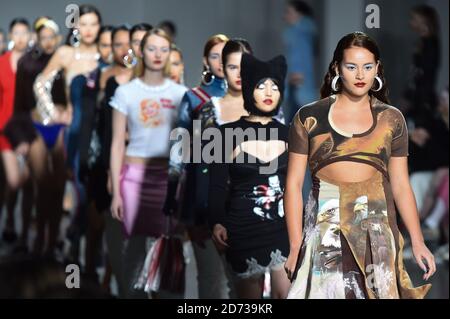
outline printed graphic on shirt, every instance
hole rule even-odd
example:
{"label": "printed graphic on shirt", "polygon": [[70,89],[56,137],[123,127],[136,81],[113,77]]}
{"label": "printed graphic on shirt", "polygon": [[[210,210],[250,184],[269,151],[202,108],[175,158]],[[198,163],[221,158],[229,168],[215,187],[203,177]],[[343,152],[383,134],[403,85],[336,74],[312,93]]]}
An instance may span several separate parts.
{"label": "printed graphic on shirt", "polygon": [[163,116],[161,112],[161,105],[157,101],[150,99],[145,99],[140,102],[140,120],[144,127],[157,127],[163,123]]}
{"label": "printed graphic on shirt", "polygon": [[280,185],[280,181],[278,175],[268,177],[268,185],[266,184],[258,185],[253,187],[253,192],[245,197],[254,201],[256,206],[253,208],[253,212],[264,220],[266,219],[271,220],[279,219],[284,217],[283,198],[283,190]]}

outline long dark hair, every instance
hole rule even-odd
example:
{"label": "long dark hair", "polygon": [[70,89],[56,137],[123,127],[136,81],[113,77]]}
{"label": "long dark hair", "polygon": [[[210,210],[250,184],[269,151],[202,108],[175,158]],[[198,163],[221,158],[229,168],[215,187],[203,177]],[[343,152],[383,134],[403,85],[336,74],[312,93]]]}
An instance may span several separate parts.
{"label": "long dark hair", "polygon": [[428,27],[430,37],[433,37],[440,38],[440,30],[439,17],[437,12],[434,8],[430,6],[425,4],[414,6],[411,10],[412,13],[422,16],[424,18],[426,26]]}
{"label": "long dark hair", "polygon": [[[374,55],[375,61],[379,61],[378,70],[378,75],[382,81],[383,85],[382,89],[376,92],[371,90],[369,92],[369,96],[374,96],[379,100],[385,103],[389,103],[388,94],[388,90],[386,80],[384,74],[383,64],[381,62],[379,49],[375,41],[366,34],[362,32],[354,32],[344,36],[344,37],[340,39],[334,52],[332,61],[329,65],[328,70],[324,78],[322,86],[320,90],[321,98],[325,98],[335,93],[332,89],[331,84],[334,77],[336,76],[335,67],[340,65],[343,59],[344,51],[352,46],[364,48],[370,51]],[[337,92],[341,92],[342,88],[341,84],[339,81],[337,87]]]}
{"label": "long dark hair", "polygon": [[22,17],[17,17],[19,18],[15,18],[10,22],[9,27],[9,32],[11,32],[15,25],[21,24],[25,26],[30,30],[30,25],[27,19]]}
{"label": "long dark hair", "polygon": [[79,6],[79,15],[80,17],[86,14],[92,13],[96,15],[98,19],[99,24],[102,25],[102,19],[101,15],[99,11],[95,6],[88,4],[84,4]]}
{"label": "long dark hair", "polygon": [[[95,6],[88,4],[84,4],[79,6],[79,17],[80,17],[86,14],[92,13],[96,15],[97,16],[99,25],[102,26],[102,17],[99,11]],[[65,40],[65,44],[70,46],[72,45],[71,40],[71,39],[73,35],[73,31],[77,28],[70,28],[68,33],[66,36]],[[100,35],[100,28],[95,41],[97,43]]]}
{"label": "long dark hair", "polygon": [[132,38],[134,33],[138,31],[144,31],[146,32],[151,30],[152,28],[153,30],[153,26],[147,23],[139,23],[135,25],[130,29],[130,42]]}
{"label": "long dark hair", "polygon": [[245,39],[239,38],[233,38],[226,42],[226,43],[222,51],[222,61],[224,73],[225,75],[226,71],[225,67],[228,60],[229,55],[233,53],[239,53],[237,52],[252,54],[253,56],[253,51],[249,43]]}

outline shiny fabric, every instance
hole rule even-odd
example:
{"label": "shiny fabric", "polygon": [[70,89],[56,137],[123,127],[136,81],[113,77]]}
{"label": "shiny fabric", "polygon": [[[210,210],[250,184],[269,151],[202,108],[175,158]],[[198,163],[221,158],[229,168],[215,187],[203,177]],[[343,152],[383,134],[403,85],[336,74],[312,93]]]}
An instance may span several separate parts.
{"label": "shiny fabric", "polygon": [[120,180],[120,191],[123,201],[124,217],[123,224],[125,233],[127,237],[135,235],[145,235],[154,237],[158,237],[166,231],[166,218],[162,210],[167,189],[168,171],[167,166],[156,165],[125,164],[122,168]]}
{"label": "shiny fabric", "polygon": [[392,204],[392,195],[389,185],[381,172],[377,171],[371,178],[361,182],[340,182],[317,175],[314,179],[314,185],[307,203],[305,211],[304,237],[293,282],[287,298],[314,299],[380,299],[423,298],[432,285],[428,284],[414,288],[402,262],[403,239],[397,227],[395,210]]}

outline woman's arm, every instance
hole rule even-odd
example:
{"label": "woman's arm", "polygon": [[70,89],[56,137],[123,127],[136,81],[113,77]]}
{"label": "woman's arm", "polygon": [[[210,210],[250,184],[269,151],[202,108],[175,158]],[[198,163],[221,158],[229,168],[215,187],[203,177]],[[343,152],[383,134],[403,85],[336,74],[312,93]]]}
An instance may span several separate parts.
{"label": "woman's arm", "polygon": [[209,165],[210,176],[208,203],[209,213],[208,220],[213,232],[212,238],[220,252],[228,246],[227,242],[228,238],[227,231],[225,227],[226,212],[226,208],[229,188],[228,184],[229,180],[229,166],[223,159],[222,163],[216,163],[214,162]]}
{"label": "woman's arm", "polygon": [[112,139],[110,155],[110,163],[112,186],[112,194],[113,198],[111,208],[113,216],[114,217],[122,221],[122,201],[120,191],[120,173],[123,162],[125,147],[126,123],[126,115],[115,109],[113,109],[112,132]]}
{"label": "woman's arm", "polygon": [[285,265],[285,268],[288,274],[288,278],[291,279],[296,265],[298,256],[302,242],[302,226],[303,207],[302,190],[307,163],[308,156],[306,155],[290,152],[289,154],[288,167],[284,197],[284,207],[290,246],[290,253]]}
{"label": "woman's arm", "polygon": [[52,95],[51,95],[53,84],[59,71],[65,68],[70,56],[71,48],[64,46],[59,48],[53,55],[45,68],[36,78],[33,88],[36,99],[36,108],[44,124],[54,121],[60,121],[65,123],[69,120],[67,114],[70,114],[70,110],[66,110],[63,114],[59,114],[57,109],[53,101]]}
{"label": "woman's arm", "polygon": [[[415,199],[409,180],[407,161],[407,157],[391,157],[388,168],[390,181],[395,202],[404,223],[411,238],[412,245],[415,258],[420,267],[424,270],[425,274],[422,279],[428,280],[434,273],[436,269],[434,257],[425,245],[424,240],[420,226],[419,217]],[[429,269],[423,264],[423,259],[425,259]]]}

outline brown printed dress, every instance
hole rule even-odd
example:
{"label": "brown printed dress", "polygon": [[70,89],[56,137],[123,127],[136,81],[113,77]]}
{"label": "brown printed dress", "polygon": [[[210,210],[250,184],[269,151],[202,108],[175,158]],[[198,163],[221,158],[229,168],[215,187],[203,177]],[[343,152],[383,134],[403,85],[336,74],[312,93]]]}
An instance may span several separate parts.
{"label": "brown printed dress", "polygon": [[[390,157],[402,157],[408,155],[408,134],[404,118],[398,109],[371,97],[371,108],[374,124],[364,133],[352,135],[342,131],[334,125],[330,114],[337,97],[333,95],[302,107],[296,114],[290,127],[289,140],[289,152],[307,155],[313,178],[313,188],[306,203],[304,220],[303,241],[288,298],[327,298],[331,299],[340,298],[423,298],[431,287],[429,284],[414,288],[403,264],[402,250],[404,242],[397,225],[396,214],[387,168]],[[320,170],[326,166],[339,161],[356,162],[370,165],[376,169],[376,173],[368,179],[360,182],[341,182],[322,176]]]}

